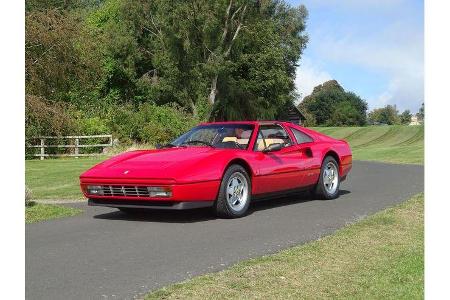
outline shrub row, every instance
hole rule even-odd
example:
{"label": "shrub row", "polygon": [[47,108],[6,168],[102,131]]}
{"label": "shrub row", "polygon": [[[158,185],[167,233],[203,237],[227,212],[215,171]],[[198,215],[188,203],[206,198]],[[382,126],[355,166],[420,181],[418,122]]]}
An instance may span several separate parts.
{"label": "shrub row", "polygon": [[39,97],[26,96],[26,137],[29,138],[41,135],[55,136],[70,135],[80,135],[113,134],[114,139],[118,139],[121,144],[143,143],[152,144],[169,142],[201,121],[177,105],[166,105],[160,106],[150,103],[135,105],[109,105],[105,109],[101,104],[95,107],[79,109],[72,106],[53,103]]}

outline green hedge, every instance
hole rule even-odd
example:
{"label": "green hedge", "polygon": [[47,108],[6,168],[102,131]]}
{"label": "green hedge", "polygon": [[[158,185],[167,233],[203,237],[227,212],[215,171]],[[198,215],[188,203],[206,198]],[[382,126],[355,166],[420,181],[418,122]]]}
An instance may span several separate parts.
{"label": "green hedge", "polygon": [[[53,103],[38,97],[28,96],[26,100],[26,137],[29,138],[42,135],[49,136],[80,135],[113,134],[114,139],[118,138],[121,144],[144,143],[150,144],[165,143],[169,142],[196,125],[200,120],[179,106],[173,105],[166,105],[160,106],[150,103],[135,105],[102,105],[98,103],[89,107],[77,108]],[[68,149],[47,149],[49,153],[53,151],[64,151]],[[28,149],[27,153],[31,153],[34,149]],[[34,145],[36,141],[29,140]],[[56,140],[53,142],[65,142]]]}

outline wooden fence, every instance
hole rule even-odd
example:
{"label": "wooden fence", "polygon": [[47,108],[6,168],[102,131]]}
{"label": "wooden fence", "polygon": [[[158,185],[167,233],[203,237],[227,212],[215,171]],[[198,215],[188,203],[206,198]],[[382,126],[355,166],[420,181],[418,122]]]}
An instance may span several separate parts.
{"label": "wooden fence", "polygon": [[[85,156],[95,156],[101,153],[80,153],[80,149],[85,148],[92,148],[99,147],[103,148],[108,147],[112,147],[113,145],[112,135],[92,135],[90,136],[61,136],[57,137],[51,136],[44,136],[34,137],[27,140],[31,140],[40,141],[40,143],[36,145],[26,145],[27,148],[40,148],[40,153],[32,154],[32,156],[39,157],[42,161],[45,157],[60,156],[78,157]],[[53,154],[45,153],[47,148],[72,148],[74,149],[73,153],[59,153]],[[79,142],[82,140],[86,140],[87,139],[108,139],[108,143],[85,144]],[[46,143],[47,140],[66,140],[73,141],[73,143],[67,144],[63,144],[55,145]]]}

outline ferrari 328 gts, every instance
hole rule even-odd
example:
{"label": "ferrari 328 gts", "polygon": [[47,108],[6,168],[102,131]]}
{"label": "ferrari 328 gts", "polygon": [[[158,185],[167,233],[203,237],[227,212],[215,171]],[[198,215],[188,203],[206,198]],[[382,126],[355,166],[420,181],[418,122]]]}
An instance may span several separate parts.
{"label": "ferrari 328 gts", "polygon": [[219,217],[234,218],[244,216],[253,200],[283,195],[293,191],[308,190],[321,199],[333,199],[339,196],[339,185],[346,177],[352,166],[352,154],[348,143],[288,122],[265,121],[202,123],[168,144],[152,150],[140,150],[127,152],[111,158],[93,167],[80,176],[81,189],[88,200],[89,205],[115,207],[125,212],[132,212],[142,208],[159,209],[185,209],[205,207],[212,207]]}

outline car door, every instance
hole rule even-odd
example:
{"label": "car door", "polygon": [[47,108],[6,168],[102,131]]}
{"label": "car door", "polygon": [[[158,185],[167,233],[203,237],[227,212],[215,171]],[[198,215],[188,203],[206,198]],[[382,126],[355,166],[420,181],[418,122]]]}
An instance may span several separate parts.
{"label": "car door", "polygon": [[307,186],[314,185],[317,181],[320,174],[320,170],[321,164],[319,151],[317,151],[317,147],[312,137],[300,130],[292,127],[287,128],[292,134],[296,142],[296,149],[300,154],[299,158],[301,160],[299,161],[302,177],[301,187],[305,187]]}
{"label": "car door", "polygon": [[[255,178],[253,178],[253,194],[263,194],[298,188],[301,185],[302,179],[300,160],[301,154],[298,150],[292,138],[282,126],[278,124],[271,124],[269,125],[260,125],[258,131],[256,140],[253,149],[253,163],[255,170]],[[272,152],[263,152],[264,149],[274,143],[280,143],[284,146],[281,150]]]}

